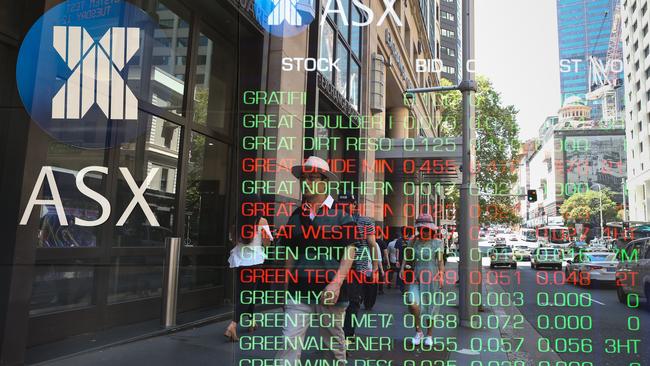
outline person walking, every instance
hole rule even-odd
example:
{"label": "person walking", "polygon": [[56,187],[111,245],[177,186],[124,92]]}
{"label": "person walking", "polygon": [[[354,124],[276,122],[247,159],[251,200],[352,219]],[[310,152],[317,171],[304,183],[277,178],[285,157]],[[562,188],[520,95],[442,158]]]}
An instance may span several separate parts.
{"label": "person walking", "polygon": [[[304,341],[309,325],[304,319],[312,314],[322,319],[319,328],[320,340],[315,340],[323,345],[322,352],[339,363],[346,361],[345,335],[343,329],[345,310],[348,305],[348,292],[347,277],[354,260],[358,244],[355,234],[356,224],[352,216],[336,204],[329,192],[330,182],[335,182],[338,178],[330,170],[328,163],[320,158],[311,155],[303,164],[292,167],[292,174],[300,180],[303,199],[303,204],[294,211],[288,220],[287,227],[291,229],[292,235],[284,241],[284,245],[292,248],[298,255],[286,258],[285,268],[297,274],[297,280],[286,284],[286,291],[301,295],[288,300],[284,304],[285,317],[296,318],[297,322],[287,322],[281,330],[286,344],[274,357],[294,365],[300,361],[302,350],[298,347],[291,347],[290,343],[297,344],[299,340]],[[324,271],[327,278],[323,281],[315,281],[308,275],[314,271]],[[317,253],[324,248],[327,255],[309,255],[309,253]],[[340,231],[341,235],[332,235]]]}
{"label": "person walking", "polygon": [[[417,231],[415,237],[409,241],[403,250],[403,259],[399,277],[404,279],[406,266],[410,265],[413,275],[409,280],[405,294],[405,302],[408,306],[409,311],[415,318],[416,335],[412,339],[412,343],[417,346],[423,341],[425,345],[429,347],[433,345],[432,334],[433,330],[431,319],[439,310],[439,306],[432,305],[430,301],[422,302],[422,295],[427,294],[433,297],[435,293],[442,290],[441,282],[443,278],[444,269],[442,241],[436,238],[437,229],[431,215],[423,214],[416,219],[415,227]],[[426,338],[424,337],[423,328],[428,325]],[[423,282],[419,279],[430,279]],[[421,320],[429,319],[426,323]],[[440,278],[440,281],[434,280]]]}
{"label": "person walking", "polygon": [[[342,207],[346,207],[352,216],[357,226],[356,230],[356,234],[359,244],[353,266],[354,271],[364,274],[366,281],[372,281],[374,267],[373,258],[376,257],[375,240],[375,223],[373,219],[360,215],[358,211],[358,202],[356,197],[352,194],[340,194],[338,202]],[[350,293],[349,304],[346,310],[344,326],[345,335],[347,340],[352,340],[355,334],[355,329],[352,323],[352,316],[356,317],[358,313],[362,303],[372,308],[376,299],[376,294],[372,297],[371,283],[360,283],[356,281],[349,284]]]}
{"label": "person walking", "polygon": [[[242,302],[242,291],[257,289],[257,281],[253,281],[248,283],[242,283],[241,278],[241,272],[245,269],[254,269],[261,268],[266,258],[264,247],[268,246],[272,243],[273,237],[267,219],[259,215],[254,215],[244,216],[239,209],[239,214],[235,224],[231,228],[230,237],[236,244],[230,253],[228,261],[231,268],[236,268],[235,287],[234,297],[235,303],[235,309],[233,318],[223,334],[229,341],[234,342],[239,340],[237,333],[237,326],[241,319],[242,315],[252,316],[254,309],[255,303],[249,299]],[[255,195],[247,195],[240,198],[240,203],[250,202],[255,203],[261,201],[259,197]],[[254,230],[252,237],[242,235],[245,231],[241,229],[253,226]],[[251,331],[255,330],[257,326],[253,325],[248,329]],[[248,291],[244,293],[253,293]]]}
{"label": "person walking", "polygon": [[397,256],[398,252],[396,245],[398,240],[400,239],[399,233],[394,239],[389,242],[387,246],[387,255],[389,263],[388,264],[388,270],[387,274],[388,278],[388,283],[387,288],[391,288],[394,282],[397,288],[397,275],[399,271],[400,267]]}

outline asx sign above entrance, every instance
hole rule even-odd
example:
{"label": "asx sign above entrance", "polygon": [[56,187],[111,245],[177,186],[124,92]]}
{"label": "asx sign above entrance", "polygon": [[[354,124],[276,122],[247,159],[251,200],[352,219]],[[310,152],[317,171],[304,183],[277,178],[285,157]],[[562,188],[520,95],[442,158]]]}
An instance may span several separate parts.
{"label": "asx sign above entrance", "polygon": [[[345,10],[340,0],[326,0],[328,1],[324,8],[324,12],[321,21],[321,27],[323,25],[328,14],[338,14],[344,25],[349,25],[348,21],[349,17]],[[365,5],[359,0],[352,0],[352,5],[365,15],[365,20],[362,22],[352,21],[352,26],[363,27],[372,24],[374,17],[374,13],[371,8]],[[386,9],[384,12],[379,18],[376,24],[378,26],[382,25],[386,18],[391,15],[398,27],[402,27],[402,23],[394,8],[397,0],[382,0]]]}
{"label": "asx sign above entrance", "polygon": [[[283,37],[290,37],[301,33],[314,21],[316,12],[315,0],[255,0],[255,17],[262,27],[274,36]],[[324,5],[319,26],[324,25],[327,16],[337,14],[342,24],[346,26],[350,24],[351,15],[349,9],[342,0],[323,0]],[[352,21],[352,26],[363,27],[373,24],[375,17],[374,11],[360,0],[352,0],[352,7],[358,10],[362,15],[361,19]],[[385,10],[375,24],[379,26],[389,17],[393,18],[398,27],[402,27],[402,22],[394,8],[398,0],[383,0]],[[344,1],[347,6],[349,1]]]}
{"label": "asx sign above entrance", "polygon": [[[26,225],[35,206],[54,206],[60,226],[69,226],[66,215],[53,170],[52,166],[45,166],[41,169],[21,219],[19,225]],[[140,187],[138,186],[128,169],[120,166],[119,170],[128,186],[133,193],[133,197],[118,220],[115,226],[123,226],[137,205],[141,208],[150,226],[160,226],[154,214],[145,199],[144,194],[158,172],[160,168],[152,168]],[[98,226],[106,222],[110,217],[111,207],[109,200],[97,192],[89,188],[83,179],[90,173],[108,174],[108,168],[101,166],[90,166],[80,170],[76,175],[75,180],[76,187],[81,194],[96,202],[101,207],[101,214],[95,220],[86,220],[78,217],[74,217],[74,225],[88,227]],[[51,199],[38,199],[39,193],[42,189],[45,179],[51,194]]]}

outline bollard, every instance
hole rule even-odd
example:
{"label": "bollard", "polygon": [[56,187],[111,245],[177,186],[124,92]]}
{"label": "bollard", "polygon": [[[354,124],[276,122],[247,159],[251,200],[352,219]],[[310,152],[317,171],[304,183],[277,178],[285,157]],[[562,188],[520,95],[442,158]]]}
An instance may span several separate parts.
{"label": "bollard", "polygon": [[165,245],[167,249],[166,263],[166,268],[163,297],[163,323],[165,327],[172,327],[176,325],[177,302],[178,284],[179,265],[180,257],[181,239],[177,237],[167,237],[165,240]]}

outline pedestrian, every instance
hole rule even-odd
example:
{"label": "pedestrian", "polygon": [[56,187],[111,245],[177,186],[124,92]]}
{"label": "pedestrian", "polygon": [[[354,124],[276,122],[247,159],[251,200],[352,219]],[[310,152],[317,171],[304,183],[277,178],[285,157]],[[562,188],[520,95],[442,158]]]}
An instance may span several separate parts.
{"label": "pedestrian", "polygon": [[[346,363],[345,335],[343,329],[345,310],[348,305],[348,287],[346,278],[352,266],[358,244],[354,234],[356,225],[351,215],[334,203],[334,199],[329,193],[330,182],[335,182],[338,178],[330,170],[328,163],[319,157],[311,156],[303,164],[292,167],[292,174],[300,180],[303,202],[288,219],[287,226],[293,234],[283,244],[297,252],[296,258],[288,256],[285,262],[285,269],[297,274],[297,281],[289,281],[285,286],[287,292],[300,295],[287,300],[284,305],[285,316],[296,321],[287,321],[284,325],[282,332],[286,345],[276,354],[276,358],[293,365],[299,363],[301,358],[301,348],[290,346],[305,338],[309,324],[304,318],[315,315],[320,321],[318,343],[323,345],[322,350],[338,363]],[[323,270],[327,277],[324,281],[313,281],[309,274],[317,270]],[[328,255],[309,256],[315,249],[327,249]],[[341,235],[332,235],[340,230]]]}
{"label": "pedestrian", "polygon": [[[403,265],[403,249],[406,245],[408,238],[405,232],[409,229],[405,226],[401,228],[400,235],[395,245],[396,252],[398,263],[400,269]],[[405,286],[404,281],[400,276],[396,276],[396,284],[399,288],[401,293],[404,294],[405,290]]]}
{"label": "pedestrian", "polygon": [[[241,272],[245,269],[254,269],[261,268],[264,263],[266,256],[264,248],[270,245],[273,239],[267,219],[259,215],[250,215],[246,216],[242,214],[241,210],[238,210],[239,214],[235,223],[231,228],[230,237],[236,244],[230,253],[229,260],[230,268],[236,268],[236,274],[233,298],[235,302],[235,309],[233,318],[223,334],[229,341],[234,342],[239,340],[237,333],[237,326],[240,321],[243,314],[252,317],[254,310],[255,303],[249,299],[243,302],[241,294],[250,293],[257,288],[257,281],[251,281],[247,283],[242,283],[241,278]],[[242,204],[246,202],[256,203],[262,201],[257,195],[246,195],[241,197],[239,201]],[[252,237],[242,234],[246,232],[242,229],[248,227],[254,227],[254,233]],[[251,324],[250,331],[254,331],[257,327]]]}
{"label": "pedestrian", "polygon": [[376,240],[378,248],[379,276],[378,294],[380,295],[384,294],[384,287],[383,285],[385,281],[386,273],[389,267],[388,251],[387,248],[388,244],[382,237],[377,237]]}
{"label": "pedestrian", "polygon": [[[358,249],[355,258],[353,266],[353,270],[359,273],[363,274],[364,282],[373,280],[374,266],[373,260],[376,256],[375,245],[375,223],[373,219],[360,215],[358,208],[358,201],[355,195],[351,194],[339,194],[338,203],[350,212],[357,226]],[[376,299],[376,294],[372,297],[371,283],[361,283],[357,280],[349,284],[350,294],[348,307],[346,309],[344,328],[346,339],[351,341],[355,334],[355,329],[352,323],[352,318],[357,316],[362,303],[372,308]]]}
{"label": "pedestrian", "polygon": [[[398,260],[398,250],[396,246],[397,242],[400,238],[399,233],[388,244],[387,249],[387,257],[389,262],[388,267],[388,283],[387,288],[391,289],[393,282],[397,283],[397,271],[399,271],[400,266]],[[397,284],[394,286],[397,287]]]}
{"label": "pedestrian", "polygon": [[[416,333],[412,340],[413,345],[419,345],[423,339],[424,344],[429,347],[433,345],[432,334],[433,330],[431,318],[439,311],[439,307],[432,305],[430,301],[422,301],[423,295],[427,294],[433,298],[437,292],[441,291],[444,270],[442,241],[437,238],[437,229],[430,214],[423,214],[416,219],[415,227],[417,231],[415,237],[411,239],[403,250],[403,259],[399,277],[405,279],[405,271],[409,264],[412,271],[405,294],[405,302],[408,306],[409,312],[414,316]],[[423,328],[428,325],[427,336],[424,337]]]}

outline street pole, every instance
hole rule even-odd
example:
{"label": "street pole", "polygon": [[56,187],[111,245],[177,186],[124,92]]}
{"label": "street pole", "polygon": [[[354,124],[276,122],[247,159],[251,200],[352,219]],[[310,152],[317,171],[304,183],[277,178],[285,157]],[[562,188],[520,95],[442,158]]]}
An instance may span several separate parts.
{"label": "street pole", "polygon": [[[471,306],[471,295],[482,290],[482,281],[478,280],[478,284],[470,284],[470,273],[482,271],[482,260],[478,246],[478,215],[472,210],[478,208],[478,194],[472,194],[471,189],[476,183],[476,164],[475,160],[476,136],[475,104],[474,100],[477,89],[477,84],[474,78],[473,64],[474,50],[474,0],[462,0],[462,27],[463,81],[457,86],[441,86],[407,89],[405,94],[413,96],[418,93],[445,92],[457,90],[462,91],[463,107],[462,136],[462,181],[460,187],[460,206],[458,214],[454,218],[458,219],[459,257],[459,314],[461,321],[461,326],[470,327],[472,315],[477,315],[479,306]],[[478,260],[472,260],[478,254]]]}
{"label": "street pole", "polygon": [[475,186],[475,158],[476,126],[474,101],[476,89],[476,84],[472,65],[474,54],[474,0],[462,0],[462,30],[463,76],[460,86],[463,99],[462,153],[462,182],[460,188],[459,242],[460,261],[459,266],[459,314],[462,326],[469,327],[472,315],[478,314],[478,308],[471,305],[471,294],[480,290],[478,285],[470,283],[470,274],[474,271],[480,271],[482,259],[479,255],[478,261],[473,260],[473,253],[478,253],[478,215],[472,214],[472,208],[478,206],[478,197],[471,192],[471,187]]}
{"label": "street pole", "polygon": [[626,188],[625,190],[626,184],[626,179],[624,178],[622,178],[622,192],[623,212],[623,222],[627,221],[627,216],[626,197]]}
{"label": "street pole", "polygon": [[599,206],[600,226],[600,236],[601,242],[604,235],[603,219],[602,202],[602,186],[600,183],[596,183],[591,187],[598,187]]}

